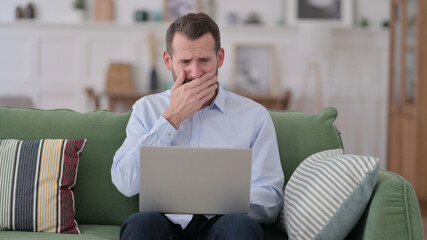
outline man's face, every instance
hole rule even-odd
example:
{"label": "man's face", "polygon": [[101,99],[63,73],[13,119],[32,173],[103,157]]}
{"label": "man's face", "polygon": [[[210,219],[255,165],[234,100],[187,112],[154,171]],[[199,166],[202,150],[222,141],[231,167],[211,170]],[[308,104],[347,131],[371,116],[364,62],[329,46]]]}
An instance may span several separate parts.
{"label": "man's face", "polygon": [[218,68],[222,66],[224,58],[224,51],[222,48],[217,56],[215,49],[215,41],[211,34],[207,33],[195,40],[189,40],[182,32],[176,32],[172,43],[173,55],[171,56],[165,51],[163,56],[166,67],[171,71],[175,82],[181,70],[185,71],[186,82],[190,81],[196,78],[198,78],[207,73],[211,73],[218,74]]}

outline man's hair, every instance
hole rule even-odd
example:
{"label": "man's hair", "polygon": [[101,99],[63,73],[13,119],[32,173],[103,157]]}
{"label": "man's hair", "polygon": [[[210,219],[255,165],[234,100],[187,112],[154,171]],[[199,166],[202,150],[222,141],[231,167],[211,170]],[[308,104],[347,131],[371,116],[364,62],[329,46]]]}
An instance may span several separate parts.
{"label": "man's hair", "polygon": [[190,13],[175,20],[169,27],[166,33],[166,49],[172,57],[173,51],[172,46],[172,42],[176,32],[184,33],[189,40],[195,40],[207,33],[211,33],[215,41],[215,50],[217,55],[220,50],[221,46],[220,39],[220,34],[218,26],[207,14],[203,13]]}

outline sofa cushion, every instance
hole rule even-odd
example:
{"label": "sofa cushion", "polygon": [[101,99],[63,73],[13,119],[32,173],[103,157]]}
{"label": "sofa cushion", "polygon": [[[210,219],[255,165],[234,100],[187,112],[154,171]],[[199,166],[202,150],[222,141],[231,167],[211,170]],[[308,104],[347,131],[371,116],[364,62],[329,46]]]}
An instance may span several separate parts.
{"label": "sofa cushion", "polygon": [[285,177],[285,185],[296,168],[304,159],[313,154],[325,150],[343,148],[343,147],[340,135],[333,123],[337,117],[337,109],[330,107],[322,110],[320,113],[312,115],[304,113],[291,111],[287,111],[269,110],[271,116],[275,127],[279,149],[281,163]]}
{"label": "sofa cushion", "polygon": [[374,189],[378,176],[379,160],[373,157],[353,155],[344,155],[342,149],[331,150],[323,151],[312,155],[303,161],[294,172],[285,188],[284,196],[285,200],[282,210],[289,239],[343,239],[352,229],[362,215]]}
{"label": "sofa cushion", "polygon": [[86,113],[81,113],[67,109],[44,110],[24,108],[0,107],[0,138],[30,139],[59,138],[87,139],[87,143],[80,160],[76,185],[74,190],[76,211],[76,219],[79,224],[102,224],[109,225],[122,224],[129,215],[138,211],[138,196],[128,198],[121,194],[112,183],[110,172],[114,154],[123,142],[126,134],[125,128],[131,113],[119,114],[103,110]]}
{"label": "sofa cushion", "polygon": [[0,187],[0,230],[10,230],[44,232],[71,233],[80,233],[75,220],[73,189],[75,185],[79,159],[86,141],[85,139],[50,139],[32,140],[0,139]]}

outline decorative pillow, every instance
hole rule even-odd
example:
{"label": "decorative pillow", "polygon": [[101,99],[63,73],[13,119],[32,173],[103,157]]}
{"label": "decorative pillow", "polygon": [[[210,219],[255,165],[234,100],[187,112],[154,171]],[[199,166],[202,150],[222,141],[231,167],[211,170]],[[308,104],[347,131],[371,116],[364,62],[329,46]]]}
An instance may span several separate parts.
{"label": "decorative pillow", "polygon": [[279,217],[282,223],[282,229],[286,231],[290,240],[295,239],[344,239],[346,236],[356,224],[362,215],[370,198],[378,176],[379,160],[375,157],[351,155],[344,155],[342,149],[334,149],[320,152],[312,155],[307,158],[300,164],[292,175],[284,190],[284,204]]}
{"label": "decorative pillow", "polygon": [[57,139],[25,140],[7,139],[0,142],[0,230],[9,230],[43,232],[69,233],[80,234],[75,218],[73,189],[75,185],[79,159],[87,139]]}

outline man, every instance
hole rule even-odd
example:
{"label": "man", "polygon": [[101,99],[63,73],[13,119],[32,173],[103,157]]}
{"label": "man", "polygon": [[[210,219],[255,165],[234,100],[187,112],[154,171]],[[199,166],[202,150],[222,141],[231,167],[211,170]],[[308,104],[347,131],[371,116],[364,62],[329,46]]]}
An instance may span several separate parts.
{"label": "man", "polygon": [[185,15],[172,23],[166,34],[167,49],[163,54],[164,64],[172,73],[175,82],[170,90],[142,98],[136,102],[126,130],[127,136],[123,144],[115,154],[111,172],[113,182],[119,191],[128,197],[139,193],[139,147],[144,145],[169,146],[252,148],[253,156],[252,165],[250,201],[250,211],[248,215],[238,214],[231,214],[220,216],[183,215],[152,213],[136,213],[129,217],[121,229],[121,239],[263,239],[262,230],[258,223],[272,223],[276,220],[279,208],[283,201],[282,190],[284,179],[279,157],[275,130],[271,119],[266,109],[253,101],[224,90],[218,82],[218,70],[224,62],[225,52],[220,45],[220,34],[217,24],[204,13]]}

